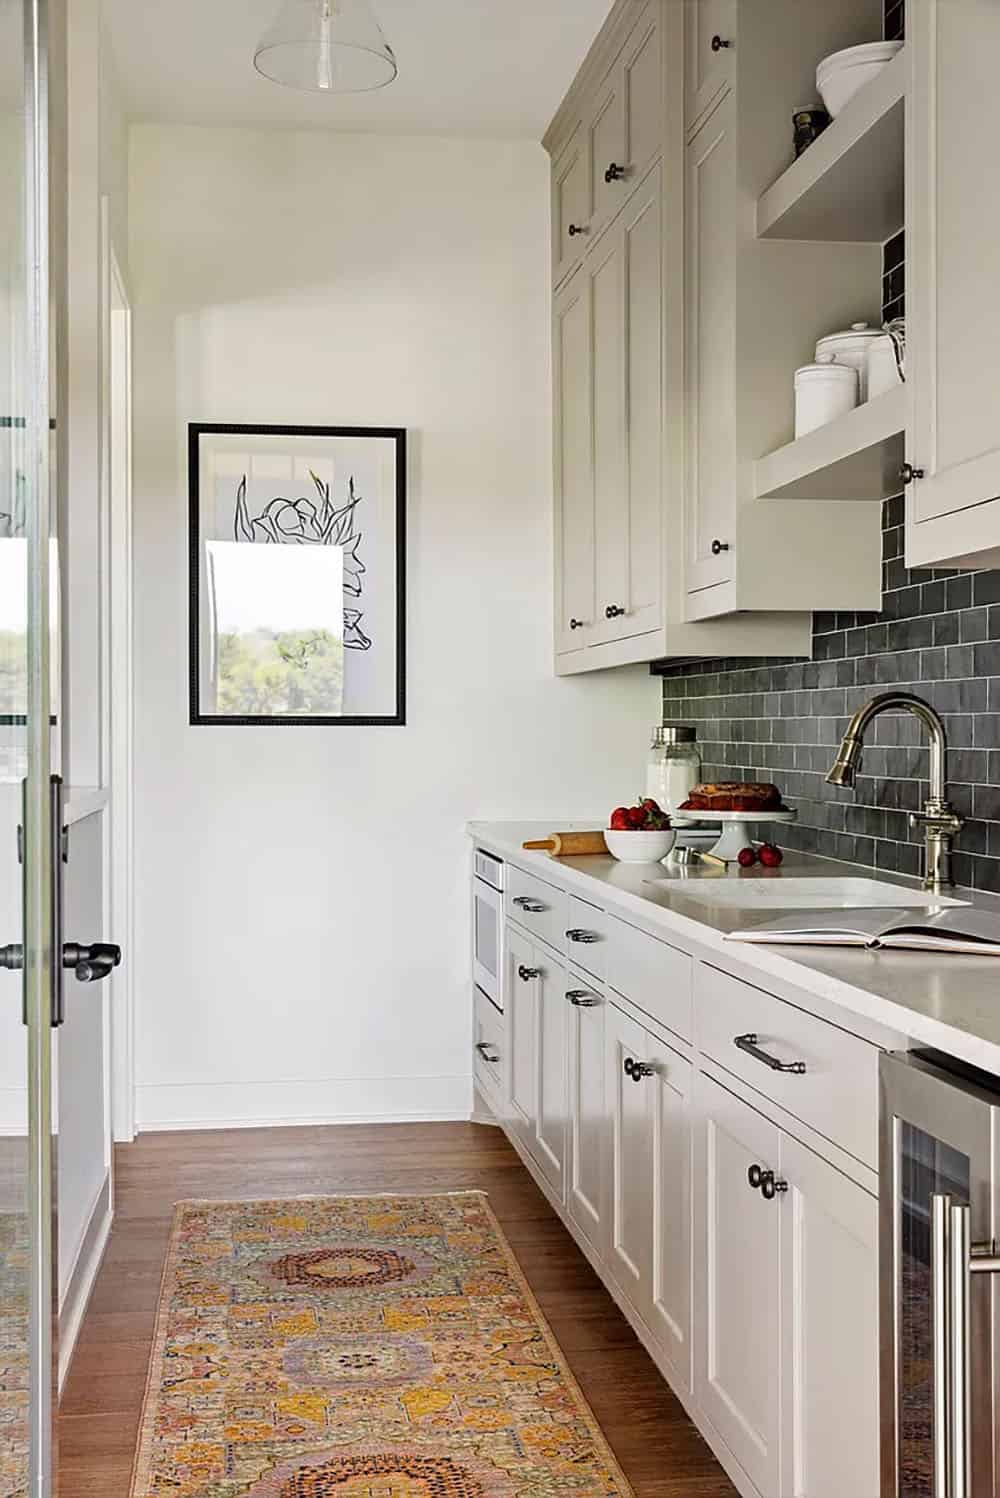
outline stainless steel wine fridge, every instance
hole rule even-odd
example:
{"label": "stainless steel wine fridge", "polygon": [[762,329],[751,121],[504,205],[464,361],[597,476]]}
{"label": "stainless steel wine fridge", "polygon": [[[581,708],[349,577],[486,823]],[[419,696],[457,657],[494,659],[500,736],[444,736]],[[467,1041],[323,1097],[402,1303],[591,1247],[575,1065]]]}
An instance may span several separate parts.
{"label": "stainless steel wine fridge", "polygon": [[883,1055],[881,1066],[880,1368],[881,1372],[882,1498],[998,1498],[998,1374],[1000,1278],[1000,1081],[930,1051]]}

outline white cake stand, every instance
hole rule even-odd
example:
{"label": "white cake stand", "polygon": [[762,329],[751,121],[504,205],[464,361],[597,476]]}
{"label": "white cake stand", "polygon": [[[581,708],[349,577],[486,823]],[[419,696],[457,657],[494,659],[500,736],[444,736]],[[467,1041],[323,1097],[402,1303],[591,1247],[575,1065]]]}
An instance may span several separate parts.
{"label": "white cake stand", "polygon": [[[693,822],[721,825],[720,841],[711,848],[712,855],[729,863],[737,862],[740,851],[748,845],[747,834],[748,825],[773,823],[789,825],[797,821],[797,812],[788,810],[782,811],[738,812],[734,811],[692,811],[682,814]],[[679,817],[674,819],[676,826],[681,826]]]}

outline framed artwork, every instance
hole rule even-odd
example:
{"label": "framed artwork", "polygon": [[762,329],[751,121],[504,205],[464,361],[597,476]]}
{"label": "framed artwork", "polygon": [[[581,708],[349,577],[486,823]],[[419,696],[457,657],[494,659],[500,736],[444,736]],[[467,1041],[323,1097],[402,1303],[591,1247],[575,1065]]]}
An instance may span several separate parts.
{"label": "framed artwork", "polygon": [[331,428],[194,424],[189,427],[190,569],[190,721],[196,725],[401,725],[405,723],[405,586],[406,432],[396,428]]}

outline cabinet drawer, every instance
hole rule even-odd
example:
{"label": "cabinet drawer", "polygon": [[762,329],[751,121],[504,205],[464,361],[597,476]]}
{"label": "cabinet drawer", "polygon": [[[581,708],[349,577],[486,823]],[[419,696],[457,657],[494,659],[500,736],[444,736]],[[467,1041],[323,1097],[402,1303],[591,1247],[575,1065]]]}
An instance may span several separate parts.
{"label": "cabinet drawer", "polygon": [[508,887],[505,894],[506,914],[524,928],[560,951],[565,947],[567,899],[565,892],[520,869],[508,865]]}
{"label": "cabinet drawer", "polygon": [[607,916],[607,942],[606,965],[607,981],[615,990],[676,1035],[690,1043],[692,1036],[692,959],[686,954],[614,917]]}
{"label": "cabinet drawer", "polygon": [[566,953],[572,962],[598,978],[603,978],[606,970],[607,944],[607,918],[603,911],[574,896],[568,896],[565,936]]}
{"label": "cabinet drawer", "polygon": [[503,1107],[504,1027],[503,1016],[480,990],[476,989],[474,999],[474,1077],[499,1115]]}
{"label": "cabinet drawer", "polygon": [[[707,965],[699,964],[697,978],[698,1047],[718,1064],[872,1168],[877,1170],[878,1112],[878,1048],[790,1004]],[[736,1044],[740,1037],[780,1065],[803,1064],[803,1072],[781,1071]]]}

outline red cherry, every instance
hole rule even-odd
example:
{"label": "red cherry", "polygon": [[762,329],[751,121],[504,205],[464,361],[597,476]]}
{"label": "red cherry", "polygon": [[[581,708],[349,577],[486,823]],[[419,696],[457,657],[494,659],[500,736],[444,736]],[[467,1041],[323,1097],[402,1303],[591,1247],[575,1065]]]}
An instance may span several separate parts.
{"label": "red cherry", "polygon": [[737,861],[742,868],[751,868],[757,863],[758,855],[756,850],[753,847],[749,846],[740,850]]}
{"label": "red cherry", "polygon": [[765,844],[761,847],[759,857],[763,866],[770,868],[777,868],[783,863],[783,852],[775,845],[769,844]]}

